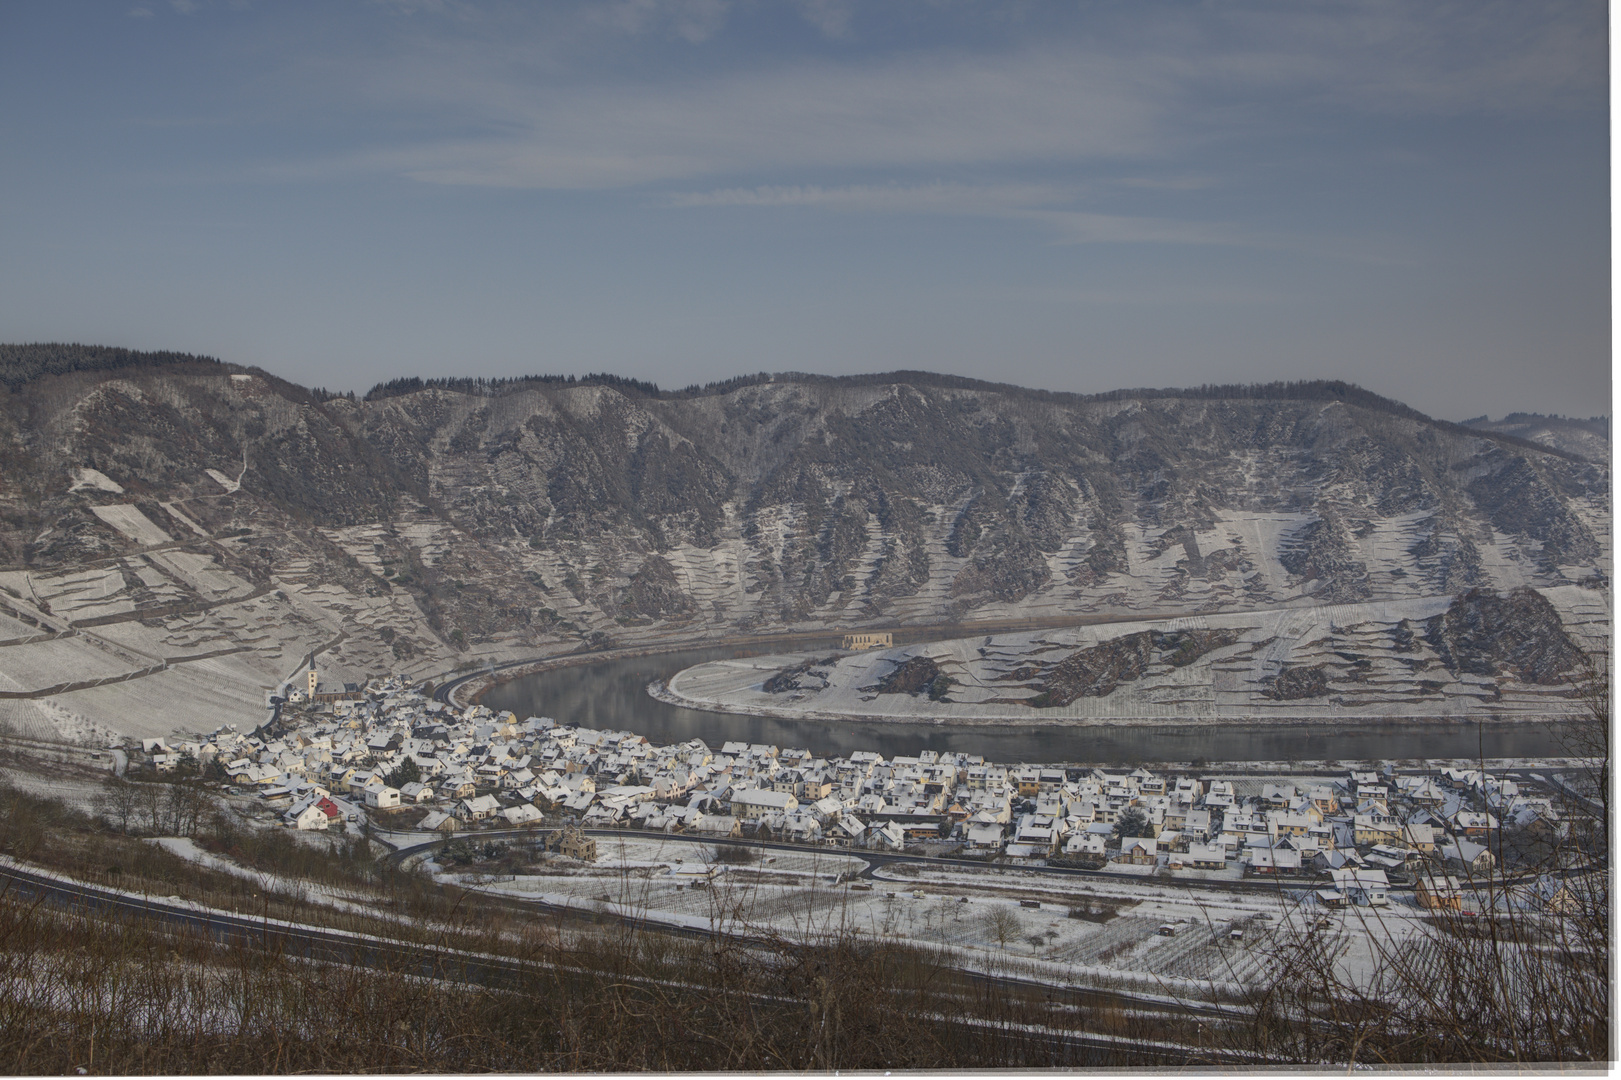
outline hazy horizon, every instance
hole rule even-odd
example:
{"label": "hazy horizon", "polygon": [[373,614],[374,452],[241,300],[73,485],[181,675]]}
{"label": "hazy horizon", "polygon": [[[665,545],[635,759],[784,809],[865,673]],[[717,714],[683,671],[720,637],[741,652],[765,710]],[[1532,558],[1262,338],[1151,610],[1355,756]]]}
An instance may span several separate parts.
{"label": "hazy horizon", "polygon": [[643,0],[537,7],[496,0],[380,0],[268,5],[248,0],[73,0],[0,7],[0,127],[12,152],[0,188],[10,213],[0,220],[0,338],[205,353],[341,392],[400,377],[613,373],[674,388],[763,370],[849,375],[906,368],[1074,392],[1341,378],[1445,420],[1528,412],[1583,417],[1609,412],[1611,396],[1607,8],[1594,0],[1526,5],[1379,2],[1305,7],[1269,0],[1213,7],[1105,2],[1077,5]]}

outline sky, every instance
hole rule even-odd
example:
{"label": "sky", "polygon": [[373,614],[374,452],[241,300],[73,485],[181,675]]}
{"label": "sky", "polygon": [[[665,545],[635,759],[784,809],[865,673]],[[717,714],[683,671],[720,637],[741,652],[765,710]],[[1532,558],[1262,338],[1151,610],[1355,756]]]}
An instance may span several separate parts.
{"label": "sky", "polygon": [[587,4],[449,0],[6,0],[0,17],[0,340],[81,342],[206,353],[308,384],[358,392],[388,377],[610,372],[677,387],[766,370],[846,374],[917,368],[1072,392],[1282,379],[1343,378],[1447,420],[1525,410],[1587,416],[1610,410],[1610,185],[1606,5],[1588,2],[1022,2],[1018,0],[608,0]]}

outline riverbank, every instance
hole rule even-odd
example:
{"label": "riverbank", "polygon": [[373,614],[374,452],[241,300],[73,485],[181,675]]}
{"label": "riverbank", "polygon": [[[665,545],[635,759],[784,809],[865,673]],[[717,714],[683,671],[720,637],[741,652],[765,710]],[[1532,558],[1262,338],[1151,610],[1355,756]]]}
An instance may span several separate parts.
{"label": "riverbank", "polygon": [[1558,720],[1551,716],[1510,715],[1472,718],[1444,715],[1409,714],[1396,718],[1350,715],[1342,717],[1269,715],[1263,720],[1218,715],[1077,717],[1029,708],[974,716],[885,712],[834,712],[811,709],[777,708],[755,704],[738,704],[684,695],[673,690],[667,681],[654,680],[645,688],[649,697],[672,706],[700,711],[797,721],[902,724],[930,727],[1041,728],[1074,729],[1223,727],[1241,723],[1281,729],[1309,728],[1338,723],[1405,725],[1409,723],[1467,726],[1472,724],[1545,726]]}
{"label": "riverbank", "polygon": [[480,673],[446,673],[454,688],[447,700],[459,706],[481,703],[482,695],[494,688],[547,670],[616,660],[658,656],[700,649],[736,648],[738,657],[772,655],[781,651],[778,646],[822,642],[829,648],[847,632],[889,632],[896,647],[989,634],[1069,629],[1140,621],[1144,615],[1115,613],[1085,617],[973,621],[887,627],[880,626],[792,631],[763,635],[735,635],[677,642],[646,643],[608,650],[575,650],[497,665]]}
{"label": "riverbank", "polygon": [[769,655],[715,660],[673,673],[653,693],[679,707],[790,719],[969,727],[1006,724],[1082,729],[1115,726],[1201,726],[1251,722],[1289,726],[1396,721],[1425,724],[1522,722],[1554,724],[1579,709],[1573,675],[1580,653],[1565,633],[1550,643],[1562,666],[1528,668],[1515,656],[1533,615],[1551,619],[1578,606],[1569,588],[1520,595],[1494,632],[1460,645],[1442,633],[1442,626],[1475,625],[1484,618],[1478,599],[1437,597],[1260,610],[950,638],[872,650],[823,653],[804,648]]}
{"label": "riverbank", "polygon": [[1242,719],[1200,725],[938,724],[894,723],[846,718],[807,720],[686,708],[649,696],[647,687],[693,665],[733,657],[735,646],[613,657],[601,653],[541,659],[539,673],[502,680],[481,690],[480,702],[493,709],[605,730],[629,730],[662,745],[698,738],[715,747],[731,741],[804,748],[826,758],[868,749],[890,757],[931,749],[981,755],[989,760],[1109,763],[1423,759],[1479,761],[1557,758],[1567,754],[1551,731],[1538,724],[1401,721],[1376,723],[1342,719],[1341,723],[1276,725]]}

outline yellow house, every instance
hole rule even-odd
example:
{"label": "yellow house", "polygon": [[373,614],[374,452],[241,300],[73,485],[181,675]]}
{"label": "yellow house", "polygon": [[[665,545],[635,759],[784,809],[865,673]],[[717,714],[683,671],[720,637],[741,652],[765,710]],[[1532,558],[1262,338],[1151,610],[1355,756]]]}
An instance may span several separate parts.
{"label": "yellow house", "polygon": [[1396,818],[1384,815],[1355,815],[1353,821],[1353,833],[1355,844],[1361,845],[1383,843],[1401,843],[1401,824]]}
{"label": "yellow house", "polygon": [[1420,877],[1416,887],[1416,898],[1420,908],[1433,909],[1461,910],[1463,886],[1461,881],[1455,876],[1446,875],[1431,877]]}

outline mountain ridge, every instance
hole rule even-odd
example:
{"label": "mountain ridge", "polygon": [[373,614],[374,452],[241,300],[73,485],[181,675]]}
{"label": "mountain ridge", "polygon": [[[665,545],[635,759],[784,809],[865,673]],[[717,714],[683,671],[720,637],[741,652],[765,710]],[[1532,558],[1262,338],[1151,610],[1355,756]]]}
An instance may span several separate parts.
{"label": "mountain ridge", "polygon": [[30,618],[70,637],[5,648],[0,669],[20,694],[42,689],[45,671],[102,671],[115,651],[160,658],[239,650],[106,688],[38,698],[27,723],[156,724],[163,708],[136,700],[169,684],[188,694],[207,673],[233,713],[252,711],[315,648],[336,677],[397,670],[416,675],[580,648],[700,642],[730,635],[968,621],[1182,615],[1298,604],[1322,605],[1585,583],[1606,592],[1610,529],[1607,464],[1438,420],[1343,382],[1064,396],[945,376],[741,377],[714,388],[673,391],[607,376],[471,383],[472,392],[422,384],[359,397],[307,389],[255,369],[189,358],[39,373],[0,397],[0,586],[0,642],[30,636]]}
{"label": "mountain ridge", "polygon": [[[939,387],[1024,395],[1034,399],[1073,404],[1134,399],[1183,398],[1277,398],[1287,400],[1337,400],[1407,416],[1445,428],[1487,433],[1517,447],[1549,450],[1564,457],[1589,459],[1578,452],[1517,434],[1511,427],[1533,421],[1559,421],[1591,427],[1600,417],[1584,420],[1517,411],[1494,423],[1484,416],[1456,423],[1431,417],[1398,401],[1343,380],[1326,379],[1210,384],[1188,387],[1135,388],[1089,393],[1050,390],[912,369],[871,374],[834,376],[792,371],[746,375],[673,389],[662,388],[656,383],[604,372],[580,376],[543,374],[506,377],[399,377],[374,384],[362,397],[367,403],[430,389],[492,397],[538,386],[574,387],[607,386],[623,392],[666,400],[706,396],[751,386],[783,382],[841,384],[853,386],[909,382]],[[207,365],[254,374],[296,387],[259,367],[232,365],[208,355],[55,342],[0,345],[0,381],[14,392],[33,379],[78,372],[113,371],[129,367]],[[306,392],[322,401],[354,395],[307,387]]]}

